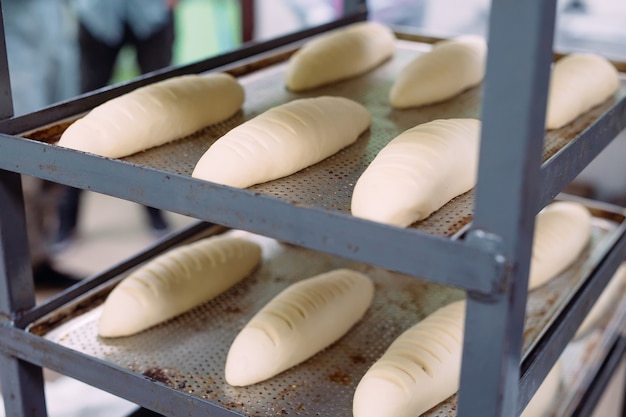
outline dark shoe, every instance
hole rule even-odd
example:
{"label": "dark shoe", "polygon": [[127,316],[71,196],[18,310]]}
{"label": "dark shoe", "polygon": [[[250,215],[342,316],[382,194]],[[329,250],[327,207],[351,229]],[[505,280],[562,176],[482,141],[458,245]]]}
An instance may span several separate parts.
{"label": "dark shoe", "polygon": [[158,236],[162,236],[168,233],[169,229],[169,225],[166,220],[161,210],[150,207],[145,207],[148,215],[149,225],[153,233]]}
{"label": "dark shoe", "polygon": [[52,254],[58,254],[62,252],[70,245],[73,240],[75,236],[75,230],[69,230],[59,229],[53,237],[49,245],[49,252]]}
{"label": "dark shoe", "polygon": [[76,233],[79,212],[79,208],[82,190],[66,186],[63,187],[58,206],[58,228],[54,234],[50,245],[53,253],[57,253],[65,249],[69,244]]}
{"label": "dark shoe", "polygon": [[36,267],[33,272],[34,282],[36,287],[45,288],[66,288],[72,286],[81,280],[79,278],[56,270],[48,261]]}

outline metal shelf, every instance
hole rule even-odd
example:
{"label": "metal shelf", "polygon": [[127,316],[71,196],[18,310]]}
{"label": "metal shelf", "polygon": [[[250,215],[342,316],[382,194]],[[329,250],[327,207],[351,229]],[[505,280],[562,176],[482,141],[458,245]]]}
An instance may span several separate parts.
{"label": "metal shelf", "polygon": [[[483,125],[479,179],[475,192],[472,226],[465,238],[426,232],[417,228],[402,229],[356,219],[344,211],[308,204],[301,206],[261,190],[238,190],[193,179],[186,175],[127,160],[113,160],[64,149],[48,143],[12,136],[67,119],[140,85],[186,73],[227,70],[242,76],[250,72],[258,58],[284,57],[306,37],[365,17],[363,1],[349,2],[357,13],[340,21],[266,43],[247,46],[234,53],[161,73],[21,117],[0,122],[0,327],[0,362],[4,386],[11,390],[10,410],[17,414],[45,416],[40,366],[50,367],[144,406],[154,405],[154,398],[159,398],[159,412],[173,416],[182,411],[189,415],[232,415],[231,411],[120,367],[58,345],[22,330],[45,311],[33,309],[34,297],[27,250],[19,174],[26,174],[188,215],[232,228],[246,230],[310,249],[377,266],[467,291],[468,302],[459,405],[460,417],[484,415],[512,417],[524,406],[553,364],[626,252],[623,235],[618,236],[585,282],[523,360],[523,328],[527,298],[527,280],[535,214],[568,184],[626,125],[626,103],[624,85],[614,102],[599,107],[561,132],[567,138],[554,155],[547,155],[544,149],[544,118],[552,45],[556,1],[507,2],[494,0],[491,12],[488,65],[480,112],[474,108],[473,116],[482,115]],[[48,307],[48,313],[113,276],[112,271],[74,288]],[[150,256],[165,248],[159,245],[142,256]],[[10,107],[4,94],[2,114]],[[0,75],[6,75],[6,66],[0,62]],[[475,384],[478,375],[482,384]]]}
{"label": "metal shelf", "polygon": [[[89,358],[115,368],[117,377],[109,373],[106,378],[142,378],[169,387],[177,397],[192,398],[197,402],[192,406],[178,409],[178,413],[194,413],[195,408],[210,412],[216,406],[247,415],[271,416],[278,412],[290,414],[296,409],[302,415],[350,415],[351,395],[361,375],[397,335],[438,307],[463,296],[461,291],[333,256],[277,242],[268,238],[243,233],[243,237],[259,242],[264,249],[263,266],[231,291],[175,319],[132,337],[104,340],[97,337],[96,330],[101,304],[112,287],[132,268],[166,249],[213,234],[224,232],[223,228],[199,223],[102,274],[76,286],[47,303],[32,310],[26,315],[27,335],[19,330],[0,332],[4,347],[23,359],[30,359],[34,349],[48,355],[39,359],[45,367],[98,386],[102,385],[101,374],[86,376],[74,367]],[[227,350],[239,327],[274,294],[293,281],[319,272],[338,267],[348,267],[363,271],[376,282],[377,291],[373,305],[360,323],[336,344],[297,367],[268,381],[246,388],[231,388],[223,381],[223,367]],[[591,243],[579,261],[559,277],[530,294],[525,326],[523,350],[527,356],[533,356],[548,334],[563,323],[564,313],[589,282],[589,274],[601,260],[614,251],[614,242],[624,239],[626,216],[612,207],[591,207],[594,217]],[[167,414],[170,410],[154,398],[147,400],[142,393],[134,393],[131,399],[144,407]],[[449,414],[456,406],[455,395],[424,415],[430,417]],[[325,398],[324,406],[315,407],[319,398]],[[624,316],[615,317],[614,323],[624,323]],[[34,348],[17,348],[26,341]],[[133,390],[145,390],[143,384]]]}

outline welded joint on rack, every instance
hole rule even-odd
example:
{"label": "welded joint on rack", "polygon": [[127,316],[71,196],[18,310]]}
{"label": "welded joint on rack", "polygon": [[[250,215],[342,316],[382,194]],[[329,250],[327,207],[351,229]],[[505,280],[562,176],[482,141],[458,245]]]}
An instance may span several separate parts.
{"label": "welded joint on rack", "polygon": [[491,290],[486,293],[472,292],[473,297],[487,302],[491,300],[495,301],[502,294],[506,292],[509,287],[509,278],[511,275],[511,266],[504,254],[502,238],[498,235],[481,229],[472,229],[467,234],[465,241],[467,245],[477,248],[493,256],[493,275],[491,278]]}

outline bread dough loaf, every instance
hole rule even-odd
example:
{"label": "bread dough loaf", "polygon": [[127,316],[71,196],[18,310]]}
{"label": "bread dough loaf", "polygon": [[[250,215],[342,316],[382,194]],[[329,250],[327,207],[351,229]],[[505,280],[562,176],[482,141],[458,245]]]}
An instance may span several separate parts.
{"label": "bread dough loaf", "polygon": [[172,250],[155,258],[122,280],[107,297],[99,323],[99,335],[103,337],[116,337],[132,335],[185,312],[217,296],[250,274],[259,264],[261,257],[260,245],[248,240],[225,236],[204,239]]}
{"label": "bread dough loaf", "polygon": [[368,128],[371,122],[371,116],[367,109],[357,102],[341,97],[316,97],[296,100],[273,108],[233,129],[213,144],[199,160],[192,174],[193,177],[229,186],[242,188],[287,176],[316,163],[332,155],[356,141],[360,134]]}
{"label": "bread dough loaf", "polygon": [[353,215],[375,221],[404,227],[429,216],[453,198],[473,188],[476,182],[480,135],[480,121],[473,119],[437,120],[419,125],[404,132],[390,142],[376,157],[357,181],[352,195],[351,208]]}
{"label": "bread dough loaf", "polygon": [[624,293],[623,289],[626,282],[626,264],[622,264],[617,270],[593,306],[584,320],[579,327],[574,337],[574,339],[582,337],[595,326],[597,325],[600,320],[608,314],[610,314],[610,309],[619,297],[622,297]]}
{"label": "bread dough loaf", "polygon": [[353,270],[339,269],[304,280],[292,285],[280,293],[255,315],[236,337],[228,353],[225,369],[225,378],[228,383],[235,386],[246,386],[268,379],[304,361],[338,340],[362,317],[372,302],[374,291],[373,282],[366,276]]}
{"label": "bread dough loaf", "polygon": [[96,107],[85,116],[69,126],[59,140],[58,145],[111,158],[121,158],[184,137],[197,131],[204,127],[220,122],[232,116],[241,108],[244,98],[243,88],[234,77],[224,73],[214,73],[205,75],[186,75],[172,78],[142,87],[108,101]]}
{"label": "bread dough loaf", "polygon": [[589,240],[591,233],[591,214],[581,203],[561,201],[553,203],[547,206],[537,215],[536,220],[530,267],[529,284],[529,290],[534,289],[544,284],[562,272],[577,259]]}
{"label": "bread dough loaf", "polygon": [[372,69],[393,55],[395,47],[395,37],[390,29],[378,23],[372,22],[362,22],[329,32],[307,43],[290,58],[286,73],[286,86],[293,91],[301,91],[311,89],[359,75]]}
{"label": "bread dough loaf", "polygon": [[402,69],[390,90],[389,99],[392,106],[400,109],[425,105],[447,100],[467,89],[480,83],[484,79],[487,50],[487,45],[483,37],[472,35],[465,35],[457,38],[436,43],[431,51],[418,56]]}
{"label": "bread dough loaf", "polygon": [[353,401],[353,417],[416,417],[457,392],[459,385],[461,367],[462,345],[465,314],[465,301],[459,301],[439,309],[400,335],[377,362],[365,374],[356,389]]}
{"label": "bread dough loaf", "polygon": [[619,76],[615,67],[606,59],[598,55],[587,53],[574,53],[563,58],[555,63],[552,70],[547,107],[546,125],[547,129],[557,129],[571,122],[577,117],[603,102],[616,92],[619,86]]}
{"label": "bread dough loaf", "polygon": [[548,412],[553,404],[555,398],[558,398],[558,392],[560,387],[560,383],[562,366],[561,361],[557,359],[557,361],[537,390],[535,394],[531,399],[524,410],[519,417],[548,417]]}

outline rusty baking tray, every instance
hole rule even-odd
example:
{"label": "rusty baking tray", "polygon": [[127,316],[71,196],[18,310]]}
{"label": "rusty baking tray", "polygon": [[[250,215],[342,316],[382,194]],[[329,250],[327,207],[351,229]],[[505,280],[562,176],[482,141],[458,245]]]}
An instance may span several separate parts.
{"label": "rusty baking tray", "polygon": [[[97,336],[97,324],[102,302],[112,287],[123,275],[52,313],[31,325],[27,330],[61,345],[130,370],[157,382],[210,401],[247,416],[273,416],[282,414],[308,416],[351,416],[353,392],[362,375],[400,333],[439,307],[465,296],[461,290],[429,282],[326,254],[279,242],[272,239],[239,231],[228,231],[257,241],[263,246],[263,263],[255,273],[219,297],[176,318],[133,336],[115,339],[102,339]],[[375,281],[376,293],[373,304],[363,319],[340,341],[307,361],[267,381],[245,388],[237,388],[227,385],[223,378],[225,358],[231,343],[238,332],[256,312],[276,294],[288,285],[301,279],[339,267],[348,267],[364,272]],[[623,214],[589,207],[593,214],[592,239],[578,261],[550,283],[530,293],[524,339],[524,353],[530,349],[611,247],[610,242],[623,233],[623,225],[626,218]],[[457,396],[453,396],[424,415],[430,417],[454,415]]]}
{"label": "rusty baking tray", "polygon": [[560,392],[556,398],[560,399],[553,406],[552,412],[545,417],[568,417],[574,414],[575,405],[579,404],[598,370],[606,358],[615,340],[615,336],[626,333],[626,286],[620,289],[621,297],[617,297],[610,310],[612,314],[602,319],[594,329],[580,339],[571,342],[566,348],[561,356],[562,367]]}
{"label": "rusty baking tray", "polygon": [[[237,125],[275,106],[298,98],[323,95],[343,96],[360,102],[370,110],[373,116],[371,129],[362,135],[355,144],[321,162],[287,177],[250,187],[255,192],[276,197],[293,205],[315,207],[349,214],[352,191],[358,178],[381,149],[392,139],[405,130],[419,124],[440,118],[479,117],[482,93],[482,86],[470,89],[456,97],[443,103],[406,110],[393,110],[388,101],[388,93],[396,76],[409,60],[431,48],[429,43],[398,39],[394,57],[373,71],[360,77],[303,93],[291,93],[284,86],[286,62],[295,49],[282,50],[259,58],[228,71],[239,77],[245,89],[246,98],[242,111],[228,120],[171,143],[124,158],[131,163],[171,173],[190,175],[200,157],[215,140]],[[411,226],[426,233],[448,237],[454,236],[472,220],[474,193],[470,191],[454,199],[428,218]],[[544,149],[544,160],[550,158],[616,103],[626,95],[626,80],[622,80],[618,93],[612,98],[588,112],[566,127],[546,133]],[[64,120],[22,135],[33,139],[54,143],[72,120]]]}

